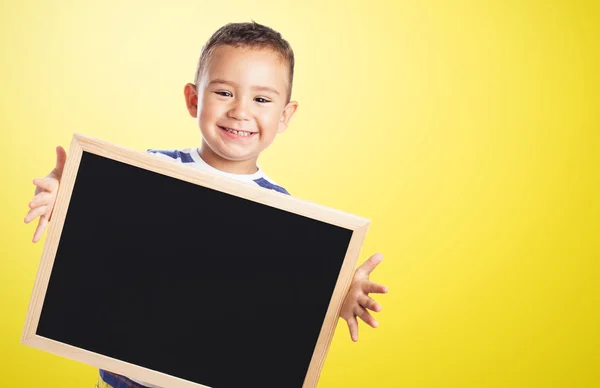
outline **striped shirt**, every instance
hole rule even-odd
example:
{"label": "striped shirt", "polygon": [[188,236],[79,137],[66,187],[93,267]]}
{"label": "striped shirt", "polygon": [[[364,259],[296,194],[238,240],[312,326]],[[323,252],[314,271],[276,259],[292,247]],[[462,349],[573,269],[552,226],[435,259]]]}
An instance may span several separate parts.
{"label": "striped shirt", "polygon": [[163,158],[171,159],[195,168],[239,181],[255,185],[280,192],[280,193],[289,194],[284,188],[278,185],[270,178],[258,167],[258,171],[252,174],[235,174],[224,172],[213,167],[206,163],[200,156],[197,148],[187,148],[189,149],[177,150],[157,150],[149,149],[147,152],[151,153]]}

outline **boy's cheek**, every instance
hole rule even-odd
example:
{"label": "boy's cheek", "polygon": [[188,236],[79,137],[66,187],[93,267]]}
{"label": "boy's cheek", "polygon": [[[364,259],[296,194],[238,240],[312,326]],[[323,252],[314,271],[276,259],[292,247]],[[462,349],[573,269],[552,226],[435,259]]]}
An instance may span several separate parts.
{"label": "boy's cheek", "polygon": [[202,104],[198,108],[198,113],[201,121],[210,121],[215,119],[218,115],[218,108],[219,108],[218,104],[213,101],[210,101],[210,99],[203,99]]}

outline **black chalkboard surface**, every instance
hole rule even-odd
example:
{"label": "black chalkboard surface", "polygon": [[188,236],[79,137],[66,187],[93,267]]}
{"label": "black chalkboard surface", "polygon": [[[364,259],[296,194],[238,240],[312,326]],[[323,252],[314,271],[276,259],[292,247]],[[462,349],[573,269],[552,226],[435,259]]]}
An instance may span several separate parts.
{"label": "black chalkboard surface", "polygon": [[366,220],[278,193],[223,178],[77,134],[74,138],[31,301],[23,338],[26,344],[162,386],[233,388],[237,387],[315,387],[368,224]]}

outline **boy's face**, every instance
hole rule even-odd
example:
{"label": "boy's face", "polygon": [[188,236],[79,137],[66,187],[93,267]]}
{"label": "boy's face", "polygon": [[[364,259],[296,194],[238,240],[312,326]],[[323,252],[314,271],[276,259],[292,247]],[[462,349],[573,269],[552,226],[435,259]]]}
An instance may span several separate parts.
{"label": "boy's face", "polygon": [[186,85],[185,94],[189,112],[193,117],[197,117],[204,142],[216,156],[229,161],[255,161],[263,150],[270,145],[277,133],[284,132],[297,106],[296,102],[287,103],[289,69],[287,63],[276,53],[269,49],[258,49],[223,45],[217,47],[214,51],[196,89],[192,84]]}

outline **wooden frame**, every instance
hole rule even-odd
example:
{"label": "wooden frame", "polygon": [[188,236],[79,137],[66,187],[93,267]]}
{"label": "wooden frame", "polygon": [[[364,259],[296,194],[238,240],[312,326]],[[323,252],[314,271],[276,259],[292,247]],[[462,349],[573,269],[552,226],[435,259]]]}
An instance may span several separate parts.
{"label": "wooden frame", "polygon": [[22,336],[21,343],[29,346],[153,384],[165,387],[197,388],[206,386],[143,367],[46,338],[36,334],[45,297],[75,181],[82,156],[84,151],[188,182],[206,187],[300,215],[352,230],[352,236],[310,363],[303,387],[316,387],[323,364],[335,330],[343,300],[350,286],[356,264],[369,224],[369,220],[276,192],[257,187],[187,167],[174,161],[163,160],[150,154],[133,150],[79,134],[75,134],[73,138],[44,247],[27,314]]}

